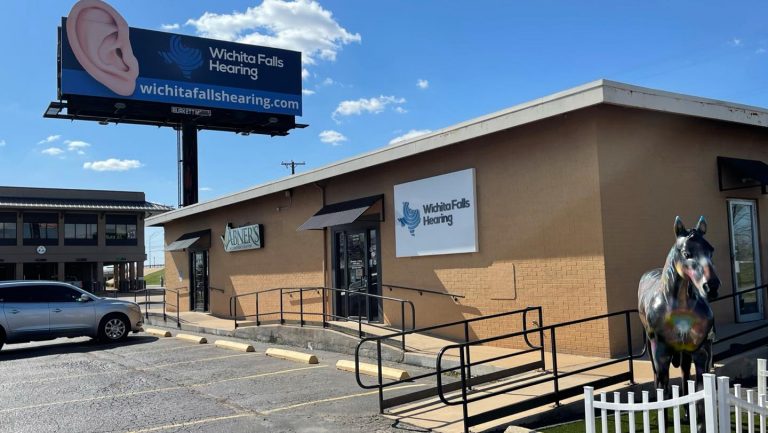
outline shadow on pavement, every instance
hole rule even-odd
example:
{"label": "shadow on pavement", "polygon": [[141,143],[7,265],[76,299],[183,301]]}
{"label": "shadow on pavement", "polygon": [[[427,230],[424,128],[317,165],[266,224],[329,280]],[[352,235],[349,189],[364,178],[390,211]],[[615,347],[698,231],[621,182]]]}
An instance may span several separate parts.
{"label": "shadow on pavement", "polygon": [[0,362],[7,360],[11,360],[28,359],[42,356],[77,353],[83,353],[106,350],[115,348],[133,346],[151,343],[157,341],[157,337],[143,335],[139,336],[130,336],[124,341],[116,343],[101,343],[95,339],[76,341],[65,340],[61,341],[53,340],[47,344],[29,346],[30,343],[12,344],[3,347],[0,353]]}

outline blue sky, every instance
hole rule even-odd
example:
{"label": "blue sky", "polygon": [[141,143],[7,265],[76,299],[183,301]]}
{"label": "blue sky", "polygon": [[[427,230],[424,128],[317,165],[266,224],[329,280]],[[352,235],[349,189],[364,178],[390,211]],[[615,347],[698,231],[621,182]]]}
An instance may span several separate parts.
{"label": "blue sky", "polygon": [[[215,2],[110,0],[132,27],[161,30],[163,25],[174,27],[173,32],[250,41],[266,41],[278,47],[305,51],[304,115],[296,120],[311,126],[285,137],[239,136],[231,133],[202,132],[199,137],[200,200],[207,200],[290,174],[280,163],[291,160],[307,162],[300,172],[386,145],[409,132],[435,130],[599,78],[760,106],[768,106],[768,34],[765,23],[768,3],[696,1],[584,1],[326,1],[312,2],[221,0]],[[171,129],[42,119],[43,110],[56,95],[56,28],[74,1],[12,1],[0,5],[0,51],[5,56],[0,72],[0,185],[146,191],[148,200],[177,205],[176,136]],[[153,236],[154,255],[159,257],[162,236]]]}

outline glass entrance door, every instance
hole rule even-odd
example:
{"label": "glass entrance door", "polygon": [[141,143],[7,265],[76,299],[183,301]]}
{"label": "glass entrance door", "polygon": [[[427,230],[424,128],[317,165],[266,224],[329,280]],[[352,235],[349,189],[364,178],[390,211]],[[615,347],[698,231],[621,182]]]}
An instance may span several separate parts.
{"label": "glass entrance door", "polygon": [[[756,212],[756,202],[749,200],[729,200],[729,219],[731,238],[731,251],[734,287],[736,291],[742,291],[761,285],[760,258],[758,243],[758,232]],[[762,290],[745,294],[735,298],[737,318],[739,322],[746,321],[763,319],[763,295]]]}
{"label": "glass entrance door", "polygon": [[335,297],[335,315],[357,320],[358,317],[368,321],[377,321],[380,317],[380,301],[364,294],[379,294],[378,229],[369,227],[334,231],[335,277],[336,287],[347,291],[337,293]]}
{"label": "glass entrance door", "polygon": [[191,296],[191,309],[195,311],[199,311],[203,312],[208,311],[208,298],[209,294],[208,287],[208,264],[207,251],[195,251],[190,254],[191,261],[190,270],[191,288],[190,292]]}

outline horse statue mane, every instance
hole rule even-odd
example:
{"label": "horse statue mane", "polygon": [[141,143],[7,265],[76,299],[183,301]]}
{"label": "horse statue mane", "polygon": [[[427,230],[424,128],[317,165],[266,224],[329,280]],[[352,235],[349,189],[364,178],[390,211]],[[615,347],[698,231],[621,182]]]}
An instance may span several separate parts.
{"label": "horse statue mane", "polygon": [[[714,317],[708,301],[717,297],[717,293],[720,283],[712,263],[713,247],[704,239],[707,229],[707,222],[702,215],[694,229],[687,230],[679,216],[675,220],[675,243],[667,256],[664,267],[647,272],[640,279],[638,294],[638,311],[645,331],[655,377],[655,387],[664,390],[666,397],[670,396],[669,375],[670,364],[682,369],[684,384],[691,378],[690,366],[694,363],[696,371],[696,390],[703,388],[703,375],[712,369],[712,346],[714,338]],[[703,410],[698,410],[699,415],[703,415]]]}

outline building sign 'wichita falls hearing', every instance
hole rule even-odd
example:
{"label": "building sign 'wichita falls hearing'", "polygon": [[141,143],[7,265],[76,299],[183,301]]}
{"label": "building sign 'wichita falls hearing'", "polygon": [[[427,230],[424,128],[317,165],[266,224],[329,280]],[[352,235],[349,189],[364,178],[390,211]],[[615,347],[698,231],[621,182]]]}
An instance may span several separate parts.
{"label": "building sign 'wichita falls hearing'", "polygon": [[478,252],[475,186],[475,173],[474,168],[397,185],[394,186],[396,255],[400,257]]}

